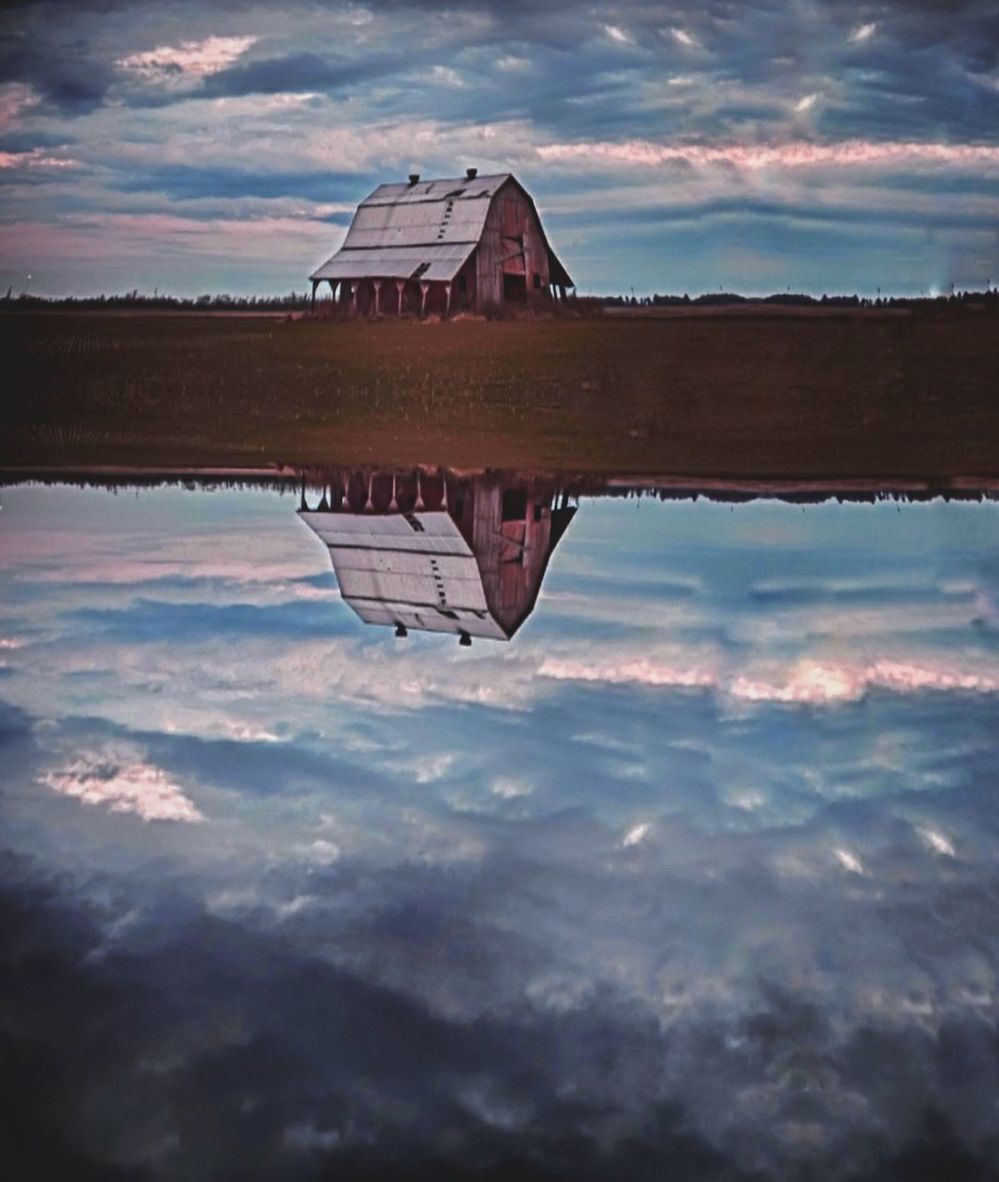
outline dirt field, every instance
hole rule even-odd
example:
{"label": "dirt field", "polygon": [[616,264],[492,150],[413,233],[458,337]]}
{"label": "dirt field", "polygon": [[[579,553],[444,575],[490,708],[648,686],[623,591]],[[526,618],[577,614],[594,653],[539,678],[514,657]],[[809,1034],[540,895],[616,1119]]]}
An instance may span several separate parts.
{"label": "dirt field", "polygon": [[0,464],[87,465],[435,464],[726,477],[942,477],[999,474],[999,320],[981,313],[882,315],[872,311],[837,317],[793,316],[782,309],[779,315],[570,319],[511,322],[321,322],[135,314],[12,313],[0,316],[5,376],[0,425]]}

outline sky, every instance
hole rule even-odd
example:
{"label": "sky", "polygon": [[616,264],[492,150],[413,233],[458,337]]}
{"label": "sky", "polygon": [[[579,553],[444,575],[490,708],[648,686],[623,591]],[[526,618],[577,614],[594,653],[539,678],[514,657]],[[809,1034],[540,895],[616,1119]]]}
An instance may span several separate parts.
{"label": "sky", "polygon": [[0,21],[0,288],[48,294],[123,292],[273,294],[305,289],[309,273],[338,247],[355,206],[376,184],[419,171],[424,177],[461,175],[466,167],[514,172],[536,198],[551,241],[582,293],[785,292],[933,293],[999,282],[999,6],[992,0],[688,0],[586,5],[575,0],[331,3],[146,3],[139,0],[31,0],[4,5]]}
{"label": "sky", "polygon": [[366,628],[340,599],[325,548],[296,516],[293,493],[4,489],[0,531],[0,1080],[6,1087],[4,1160],[26,1177],[530,1178],[829,1179],[994,1178],[999,1154],[999,874],[995,723],[999,691],[996,503],[794,506],[585,499],[553,557],[536,610],[509,645]]}

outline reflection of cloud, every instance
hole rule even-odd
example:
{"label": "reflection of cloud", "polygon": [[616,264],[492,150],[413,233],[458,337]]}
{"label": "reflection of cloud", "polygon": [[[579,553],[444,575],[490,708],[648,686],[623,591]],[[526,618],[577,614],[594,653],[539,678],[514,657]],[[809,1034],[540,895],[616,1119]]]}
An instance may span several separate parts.
{"label": "reflection of cloud", "polygon": [[988,694],[999,692],[999,678],[981,670],[965,671],[946,665],[917,664],[886,660],[866,664],[828,663],[806,658],[798,659],[783,669],[772,669],[766,678],[749,672],[724,674],[696,664],[678,666],[647,657],[599,660],[546,657],[539,666],[538,675],[551,680],[671,688],[708,688],[744,701],[822,704],[858,700],[873,688],[900,694],[928,692],[958,692]]}
{"label": "reflection of cloud", "polygon": [[732,696],[749,701],[795,702],[819,704],[860,699],[869,689],[880,689],[900,694],[927,692],[965,692],[987,694],[999,692],[999,679],[984,673],[959,671],[946,667],[927,667],[884,660],[863,666],[835,665],[805,660],[799,662],[780,679],[760,679],[739,675],[726,688]]}
{"label": "reflection of cloud", "polygon": [[160,768],[113,751],[107,751],[100,754],[85,755],[65,766],[42,774],[39,778],[42,783],[60,794],[75,798],[88,805],[108,805],[111,812],[134,813],[147,821],[158,820],[196,822],[204,820],[203,816],[178,785],[172,782]]}

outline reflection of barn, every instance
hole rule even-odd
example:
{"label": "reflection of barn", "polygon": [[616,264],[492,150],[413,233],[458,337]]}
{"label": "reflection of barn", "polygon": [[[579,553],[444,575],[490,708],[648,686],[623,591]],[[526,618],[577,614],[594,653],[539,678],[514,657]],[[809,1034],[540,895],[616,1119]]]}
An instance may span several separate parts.
{"label": "reflection of barn", "polygon": [[447,314],[464,309],[488,314],[507,306],[531,307],[564,295],[573,282],[546,240],[533,200],[511,173],[479,177],[475,169],[468,169],[465,178],[423,181],[414,173],[405,184],[382,184],[359,205],[341,249],[311,275],[313,303],[320,283],[327,282],[343,310],[361,314]]}
{"label": "reflection of barn", "polygon": [[366,623],[393,625],[401,636],[409,629],[455,633],[467,644],[473,636],[509,640],[533,609],[551,554],[575,513],[549,482],[506,481],[495,475],[466,478],[440,473],[377,474],[356,472],[335,477],[315,510],[306,508],[304,493],[300,515],[328,547],[342,597]]}

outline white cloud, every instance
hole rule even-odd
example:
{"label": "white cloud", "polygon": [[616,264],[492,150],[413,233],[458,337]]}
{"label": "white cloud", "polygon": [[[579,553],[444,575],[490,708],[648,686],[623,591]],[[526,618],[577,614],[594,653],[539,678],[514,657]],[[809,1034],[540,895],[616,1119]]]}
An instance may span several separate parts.
{"label": "white cloud", "polygon": [[670,30],[672,36],[676,42],[688,48],[700,48],[700,42],[693,35],[678,27],[675,27]]}
{"label": "white cloud", "polygon": [[133,54],[119,60],[116,65],[150,82],[171,84],[201,78],[215,73],[231,65],[260,39],[255,36],[227,37],[213,36],[200,41],[188,41],[176,46],[161,46],[151,50]]}
{"label": "white cloud", "polygon": [[619,26],[609,24],[605,24],[604,29],[608,37],[618,43],[625,44],[633,42],[631,36],[623,29]]}
{"label": "white cloud", "polygon": [[533,786],[525,780],[508,777],[499,777],[491,784],[491,792],[503,799],[512,799],[521,798],[531,794]]}
{"label": "white cloud", "polygon": [[621,844],[624,848],[632,847],[641,843],[646,837],[651,829],[651,823],[647,822],[642,822],[634,826],[628,830],[622,839]]}
{"label": "white cloud", "polygon": [[803,97],[795,103],[795,110],[800,113],[804,113],[816,105],[820,97],[819,93],[812,93]]}
{"label": "white cloud", "polygon": [[106,752],[101,755],[85,755],[62,768],[45,773],[40,778],[40,782],[57,793],[75,798],[88,805],[107,805],[112,812],[136,814],[146,820],[163,820],[193,823],[205,820],[203,815],[177,784],[173,783],[162,769],[122,753]]}
{"label": "white cloud", "polygon": [[852,43],[861,43],[868,40],[876,33],[878,26],[876,22],[871,22],[860,25],[851,32],[847,40]]}
{"label": "white cloud", "polygon": [[324,839],[318,839],[306,845],[298,847],[298,852],[302,855],[303,859],[321,866],[330,866],[339,859],[341,851],[339,847],[334,843]]}
{"label": "white cloud", "polygon": [[858,875],[863,875],[865,872],[863,865],[859,857],[850,851],[842,848],[834,848],[832,852],[839,863],[847,872]]}
{"label": "white cloud", "polygon": [[438,84],[454,88],[460,88],[464,87],[465,83],[460,73],[451,67],[440,65],[435,65],[431,72],[433,80]]}
{"label": "white cloud", "polygon": [[926,827],[917,830],[921,838],[932,851],[940,855],[952,858],[956,856],[956,851],[953,843],[948,837],[936,830]]}

